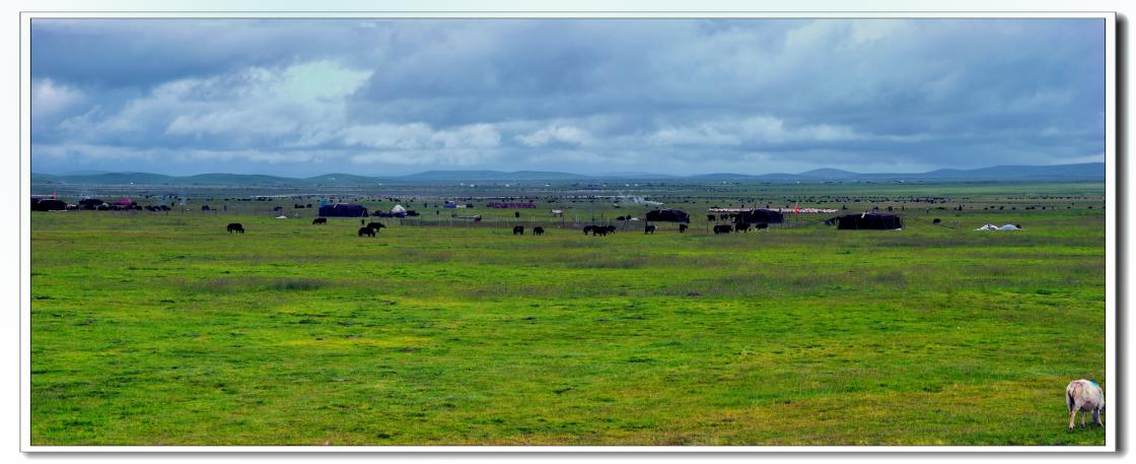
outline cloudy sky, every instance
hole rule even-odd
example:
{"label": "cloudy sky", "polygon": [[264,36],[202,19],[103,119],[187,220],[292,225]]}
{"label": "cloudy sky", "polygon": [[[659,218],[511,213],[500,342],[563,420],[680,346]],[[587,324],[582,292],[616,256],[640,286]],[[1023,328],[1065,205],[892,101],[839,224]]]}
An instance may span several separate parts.
{"label": "cloudy sky", "polygon": [[1104,32],[1102,20],[330,20],[36,20],[32,24],[32,155],[34,172],[139,171],[181,175],[209,172],[260,173],[301,177],[336,172],[387,176],[436,169],[551,170],[587,173],[651,172],[668,174],[797,172],[818,168],[839,168],[862,172],[904,172],[1010,164],[1053,164],[1104,160]]}

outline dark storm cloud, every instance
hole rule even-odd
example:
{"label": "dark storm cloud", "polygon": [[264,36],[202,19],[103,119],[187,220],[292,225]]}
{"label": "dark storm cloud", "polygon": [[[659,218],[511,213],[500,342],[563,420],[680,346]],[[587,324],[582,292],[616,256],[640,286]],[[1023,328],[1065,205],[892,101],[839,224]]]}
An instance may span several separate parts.
{"label": "dark storm cloud", "polygon": [[1019,163],[1042,164],[1104,159],[1104,22],[1097,20],[926,20],[97,20],[36,20],[33,26],[33,161],[40,172],[88,169],[261,172],[298,175],[335,171],[386,173],[462,168],[566,170],[597,173],[628,170],[685,173],[728,171],[754,173],[836,167],[857,170],[913,170]]}

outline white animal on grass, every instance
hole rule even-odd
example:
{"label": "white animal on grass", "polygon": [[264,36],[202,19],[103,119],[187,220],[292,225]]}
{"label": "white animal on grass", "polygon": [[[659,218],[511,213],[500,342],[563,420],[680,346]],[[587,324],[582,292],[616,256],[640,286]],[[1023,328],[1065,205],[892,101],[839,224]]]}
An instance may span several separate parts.
{"label": "white animal on grass", "polygon": [[1104,411],[1105,405],[1104,395],[1099,385],[1090,380],[1080,379],[1071,381],[1066,388],[1066,403],[1070,413],[1069,426],[1070,431],[1074,428],[1074,423],[1077,412],[1082,412],[1081,421],[1081,426],[1085,427],[1085,413],[1092,412],[1093,423],[1097,425],[1104,425],[1101,421],[1101,415]]}

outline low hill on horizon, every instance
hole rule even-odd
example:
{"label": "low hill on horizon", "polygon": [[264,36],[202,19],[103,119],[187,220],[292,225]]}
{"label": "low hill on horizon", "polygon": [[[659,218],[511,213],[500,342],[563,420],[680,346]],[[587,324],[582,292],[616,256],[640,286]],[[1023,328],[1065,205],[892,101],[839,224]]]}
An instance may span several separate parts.
{"label": "low hill on horizon", "polygon": [[674,176],[646,173],[627,173],[608,175],[592,175],[547,171],[435,170],[400,176],[367,176],[339,173],[326,174],[304,178],[294,178],[268,175],[215,173],[181,176],[136,172],[116,172],[63,175],[32,173],[32,183],[38,185],[166,185],[309,186],[362,186],[386,183],[411,183],[546,182],[569,183],[600,182],[614,179],[681,183],[700,182],[811,183],[834,182],[950,182],[1105,181],[1105,163],[1081,163],[1076,164],[1037,166],[997,166],[973,169],[942,169],[921,173],[858,173],[839,169],[823,168],[795,174],[789,173],[752,174],[718,173],[683,176]]}

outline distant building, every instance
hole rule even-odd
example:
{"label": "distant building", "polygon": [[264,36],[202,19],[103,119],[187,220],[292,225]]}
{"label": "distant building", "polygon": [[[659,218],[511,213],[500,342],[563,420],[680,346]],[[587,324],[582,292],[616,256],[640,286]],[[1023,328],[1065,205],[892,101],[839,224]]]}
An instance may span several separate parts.
{"label": "distant building", "polygon": [[514,209],[535,208],[536,204],[532,202],[488,202],[486,206],[490,208],[507,209]]}

